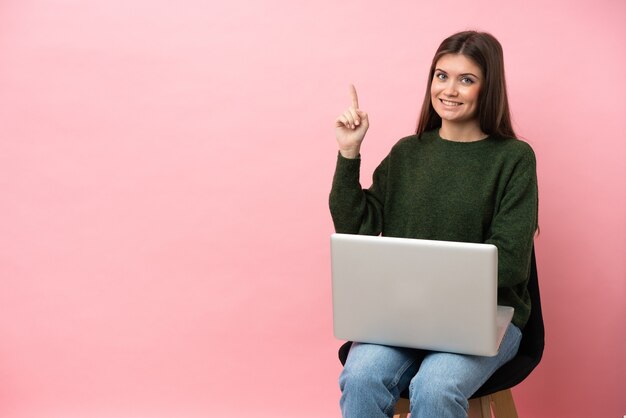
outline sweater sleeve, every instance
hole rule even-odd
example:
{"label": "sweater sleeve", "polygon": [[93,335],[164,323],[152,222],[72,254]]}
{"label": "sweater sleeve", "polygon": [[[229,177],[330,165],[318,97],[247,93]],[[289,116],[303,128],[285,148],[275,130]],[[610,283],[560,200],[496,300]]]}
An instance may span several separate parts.
{"label": "sweater sleeve", "polygon": [[529,276],[531,255],[534,236],[537,226],[538,198],[536,168],[536,163],[533,151],[528,147],[526,152],[517,160],[506,182],[503,193],[492,221],[487,242],[495,245],[498,249],[498,282],[500,288],[525,287]]}
{"label": "sweater sleeve", "polygon": [[374,173],[372,186],[368,189],[362,189],[360,182],[360,170],[361,162],[360,158],[352,159],[345,158],[339,154],[329,199],[330,210],[336,232],[367,235],[379,235],[383,228],[383,207],[384,203],[388,164],[388,157],[377,167]]}

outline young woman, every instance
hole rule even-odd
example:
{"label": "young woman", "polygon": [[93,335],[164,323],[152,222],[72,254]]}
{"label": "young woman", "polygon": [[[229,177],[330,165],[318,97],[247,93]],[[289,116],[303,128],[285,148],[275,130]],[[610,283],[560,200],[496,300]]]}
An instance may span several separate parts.
{"label": "young woman", "polygon": [[330,198],[331,215],[337,232],[441,240],[490,243],[498,247],[498,304],[515,307],[514,317],[495,358],[426,351],[353,342],[339,382],[342,391],[341,408],[344,417],[390,417],[400,393],[409,387],[412,418],[466,417],[469,397],[502,365],[515,356],[531,308],[527,288],[534,234],[537,228],[537,187],[535,157],[530,145],[516,138],[511,125],[505,82],[502,49],[498,41],[488,33],[467,31],[455,34],[443,41],[433,59],[429,74],[428,86],[415,135],[401,139],[376,169],[370,189],[362,189],[359,182],[361,144],[369,125],[368,114],[359,108],[356,90],[351,86],[352,105],[336,119],[336,135],[339,152]]}

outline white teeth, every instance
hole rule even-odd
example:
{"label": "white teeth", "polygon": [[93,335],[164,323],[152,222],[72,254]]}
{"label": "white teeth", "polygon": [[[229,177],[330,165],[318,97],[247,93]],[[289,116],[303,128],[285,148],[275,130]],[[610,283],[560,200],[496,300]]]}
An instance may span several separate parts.
{"label": "white teeth", "polygon": [[445,100],[443,99],[439,99],[441,100],[443,104],[450,106],[457,106],[461,104],[461,103],[454,102]]}

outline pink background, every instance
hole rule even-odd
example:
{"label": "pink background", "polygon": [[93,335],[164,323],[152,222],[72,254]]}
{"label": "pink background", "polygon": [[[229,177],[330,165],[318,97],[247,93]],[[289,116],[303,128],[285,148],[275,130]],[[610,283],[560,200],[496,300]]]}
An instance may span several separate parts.
{"label": "pink background", "polygon": [[348,84],[355,83],[372,125],[363,149],[363,183],[394,142],[413,131],[423,95],[429,62],[441,39],[467,27],[490,31],[504,44],[511,103],[517,132],[533,145],[538,157],[541,235],[536,239],[547,336],[545,359],[530,378],[513,390],[521,417],[620,417],[626,413],[626,262],[625,108],[626,86],[626,7],[621,0],[577,1],[372,2],[336,1],[297,2],[281,0],[219,2],[147,0],[2,0],[0,8],[0,416],[8,418],[43,417],[146,417],[287,416],[297,407],[301,417],[339,416],[336,350],[340,343],[332,337],[328,241],[332,226],[326,205],[336,154],[332,121],[349,103]]}

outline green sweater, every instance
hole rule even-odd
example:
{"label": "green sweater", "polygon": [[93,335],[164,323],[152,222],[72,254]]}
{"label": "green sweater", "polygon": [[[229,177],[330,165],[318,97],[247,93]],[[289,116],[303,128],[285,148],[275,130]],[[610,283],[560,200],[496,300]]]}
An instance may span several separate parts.
{"label": "green sweater", "polygon": [[457,142],[441,139],[437,129],[423,134],[421,138],[410,136],[400,140],[374,172],[372,187],[364,190],[359,183],[360,159],[347,159],[339,155],[330,196],[330,208],[336,232],[346,233],[494,244],[498,249],[498,303],[515,308],[513,323],[521,329],[527,322],[530,311],[530,300],[527,288],[534,234],[536,230],[538,201],[535,157],[530,145],[518,139],[491,137],[475,142]]}

